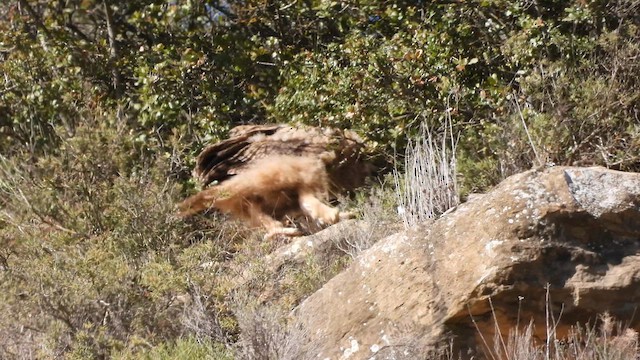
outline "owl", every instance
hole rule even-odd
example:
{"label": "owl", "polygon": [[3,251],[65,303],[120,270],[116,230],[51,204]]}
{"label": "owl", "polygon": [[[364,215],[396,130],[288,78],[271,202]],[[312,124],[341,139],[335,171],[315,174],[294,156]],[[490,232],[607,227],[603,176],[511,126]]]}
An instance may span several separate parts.
{"label": "owl", "polygon": [[[179,204],[180,216],[185,217],[210,209],[228,214],[245,222],[251,227],[262,227],[266,229],[266,239],[280,235],[295,236],[331,225],[341,220],[352,217],[351,213],[340,211],[328,203],[331,199],[364,185],[366,178],[372,174],[374,168],[365,158],[363,141],[354,131],[304,126],[275,125],[243,125],[231,129],[228,139],[208,146],[198,155],[193,176],[204,189]],[[290,220],[303,217],[306,231],[297,226],[289,226]]]}

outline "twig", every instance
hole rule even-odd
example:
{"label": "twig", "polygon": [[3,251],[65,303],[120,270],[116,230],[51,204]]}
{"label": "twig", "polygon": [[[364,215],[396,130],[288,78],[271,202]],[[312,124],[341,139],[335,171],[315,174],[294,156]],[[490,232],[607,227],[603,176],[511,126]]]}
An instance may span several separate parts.
{"label": "twig", "polygon": [[471,312],[471,310],[469,304],[467,304],[467,309],[472,322],[484,345],[488,352],[492,360],[497,360],[493,352],[489,346],[484,336],[480,330],[479,326],[476,321]]}
{"label": "twig", "polygon": [[107,2],[107,0],[103,0],[103,3],[106,19],[107,32],[109,44],[109,59],[111,63],[112,69],[112,75],[113,87],[116,94],[116,98],[120,96],[122,91],[121,86],[121,75],[118,70],[116,64],[119,55],[119,51],[116,39],[116,34],[115,25],[113,19],[113,14],[110,7]]}
{"label": "twig", "polygon": [[533,142],[529,131],[527,126],[522,112],[519,103],[517,99],[517,96],[514,92],[513,95],[514,101],[517,107],[519,116],[521,120],[529,142],[533,151],[539,166],[540,166],[544,165],[540,158],[535,146]]}
{"label": "twig", "polygon": [[51,34],[50,32],[43,23],[42,20],[39,15],[28,2],[27,0],[19,0],[20,7],[25,9],[34,22],[38,30],[42,31],[45,36],[50,39],[51,38]]}

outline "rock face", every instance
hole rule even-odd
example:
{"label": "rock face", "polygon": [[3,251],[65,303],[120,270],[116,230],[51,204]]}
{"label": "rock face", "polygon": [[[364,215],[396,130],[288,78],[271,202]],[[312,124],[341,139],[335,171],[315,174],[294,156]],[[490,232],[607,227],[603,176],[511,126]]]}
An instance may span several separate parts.
{"label": "rock face", "polygon": [[556,323],[556,338],[562,338],[574,323],[594,322],[604,311],[640,331],[640,174],[625,173],[599,168],[554,167],[526,172],[510,177],[490,192],[459,206],[423,229],[402,232],[385,238],[363,253],[345,270],[304,301],[292,314],[308,328],[314,353],[318,359],[395,359],[424,357],[426,351],[443,339],[454,337],[453,348],[465,358],[489,357],[485,340],[492,349],[496,328],[506,340],[510,330],[535,322],[534,336],[543,341],[547,336],[545,313],[550,313]]}

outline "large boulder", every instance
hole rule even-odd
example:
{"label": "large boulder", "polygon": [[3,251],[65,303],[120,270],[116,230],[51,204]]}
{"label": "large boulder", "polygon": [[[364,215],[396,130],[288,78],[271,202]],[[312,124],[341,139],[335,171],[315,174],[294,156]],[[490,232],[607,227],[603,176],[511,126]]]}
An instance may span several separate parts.
{"label": "large boulder", "polygon": [[453,339],[453,349],[464,357],[484,357],[498,330],[506,340],[509,330],[535,322],[534,337],[544,341],[548,334],[547,320],[553,323],[557,339],[565,336],[572,325],[594,321],[605,311],[640,331],[640,315],[636,314],[640,298],[640,175],[599,168],[552,167],[530,171],[510,177],[490,192],[459,206],[431,224],[387,237],[362,254],[346,269],[305,300],[292,315],[305,326],[311,339],[310,348],[317,359],[361,359],[414,358],[446,339]]}

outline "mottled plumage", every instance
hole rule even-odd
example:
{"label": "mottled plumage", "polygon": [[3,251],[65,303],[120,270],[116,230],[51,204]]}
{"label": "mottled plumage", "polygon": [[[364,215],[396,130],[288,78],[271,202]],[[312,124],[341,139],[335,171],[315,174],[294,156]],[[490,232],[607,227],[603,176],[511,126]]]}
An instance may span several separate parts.
{"label": "mottled plumage", "polygon": [[295,127],[284,125],[245,125],[231,129],[229,139],[207,146],[198,157],[194,175],[204,190],[180,203],[181,215],[186,216],[211,208],[230,214],[254,226],[264,226],[268,231],[268,237],[280,234],[291,236],[301,234],[298,229],[285,227],[283,221],[303,215],[319,228],[331,224],[350,216],[326,204],[330,197],[363,185],[372,168],[363,158],[363,141],[353,132],[348,130],[326,129],[304,126]]}
{"label": "mottled plumage", "polygon": [[304,126],[272,125],[244,125],[233,128],[230,132],[228,139],[208,146],[198,155],[194,176],[203,188],[214,181],[221,182],[251,166],[256,160],[275,155],[307,156],[316,158],[333,157],[326,165],[332,194],[352,190],[363,185],[367,176],[371,175],[372,167],[364,158],[363,152],[364,142],[354,131]]}

